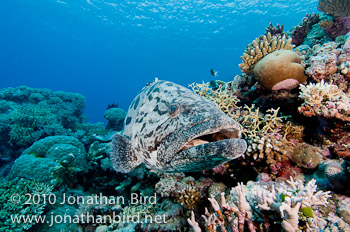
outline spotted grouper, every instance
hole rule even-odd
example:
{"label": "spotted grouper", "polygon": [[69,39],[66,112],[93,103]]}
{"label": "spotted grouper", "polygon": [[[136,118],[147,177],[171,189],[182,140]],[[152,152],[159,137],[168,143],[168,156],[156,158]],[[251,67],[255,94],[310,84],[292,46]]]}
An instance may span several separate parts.
{"label": "spotted grouper", "polygon": [[124,123],[124,129],[122,133],[113,136],[110,156],[114,169],[119,172],[126,173],[131,171],[143,162],[150,169],[162,172],[192,172],[215,167],[223,163],[239,157],[244,153],[247,147],[246,141],[240,138],[241,133],[239,124],[220,110],[217,104],[196,94],[190,90],[174,83],[157,79],[145,87],[135,98],[129,108]]}

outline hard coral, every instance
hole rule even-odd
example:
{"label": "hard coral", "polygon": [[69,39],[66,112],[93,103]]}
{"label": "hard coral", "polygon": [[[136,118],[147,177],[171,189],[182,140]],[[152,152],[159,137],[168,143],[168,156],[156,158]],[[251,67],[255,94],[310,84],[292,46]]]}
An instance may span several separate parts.
{"label": "hard coral", "polygon": [[[0,191],[0,202],[1,206],[0,213],[0,231],[22,231],[27,230],[33,226],[38,220],[20,220],[27,218],[34,218],[38,217],[43,213],[46,206],[47,202],[43,200],[45,196],[48,196],[53,191],[53,186],[25,179],[17,179],[19,178],[10,181],[6,180],[1,180]],[[19,201],[14,201],[12,196],[20,196]],[[39,196],[40,201],[36,201],[35,195]]]}
{"label": "hard coral", "polygon": [[[232,190],[227,200],[223,192],[221,198],[221,206],[213,197],[209,199],[214,211],[212,214],[207,209],[204,218],[207,231],[217,231],[218,227],[222,231],[231,231],[235,232],[242,231],[262,231],[264,227],[269,231],[281,231],[282,227],[286,232],[294,232],[299,229],[306,230],[309,228],[316,228],[315,220],[317,217],[313,214],[313,210],[317,210],[317,206],[322,206],[328,204],[327,200],[330,196],[328,192],[317,191],[316,180],[311,180],[305,185],[300,181],[295,181],[292,179],[286,183],[274,182],[248,182],[247,186],[240,184]],[[195,219],[195,216],[192,211],[192,215],[188,222],[196,232],[202,231]],[[308,218],[314,220],[306,220],[302,222],[303,218]]]}
{"label": "hard coral", "polygon": [[270,90],[274,90],[287,89],[293,88],[299,85],[299,83],[305,83],[306,79],[303,66],[301,64],[301,60],[297,53],[287,50],[280,50],[271,53],[267,55],[263,58],[255,65],[254,70],[254,74],[261,84],[266,88]]}
{"label": "hard coral", "polygon": [[334,17],[343,17],[350,16],[350,1],[348,0],[319,0],[318,6],[317,9],[321,11]]}
{"label": "hard coral", "polygon": [[320,22],[319,25],[323,28],[327,35],[331,37],[332,39],[336,39],[338,36],[347,34],[350,30],[350,25],[349,20],[350,22],[350,17],[346,17],[342,18],[338,18],[334,20],[334,22],[331,20],[325,20]]}
{"label": "hard coral", "polygon": [[268,35],[266,34],[271,33],[272,37],[274,35],[282,35],[282,37],[285,33],[284,34],[283,29],[284,25],[280,26],[277,22],[277,26],[275,27],[273,26],[271,22],[270,22],[269,26],[266,28],[265,29],[265,35]]}
{"label": "hard coral", "polygon": [[300,91],[299,97],[304,100],[304,102],[301,107],[299,107],[298,111],[306,116],[320,116],[328,118],[335,118],[339,119],[343,121],[350,121],[350,98],[342,91],[336,85],[324,83],[323,79],[322,81],[316,84],[311,83],[307,86],[303,85],[300,85]]}
{"label": "hard coral", "polygon": [[293,29],[291,37],[292,37],[292,43],[296,45],[297,46],[303,43],[303,41],[305,37],[309,32],[314,24],[316,24],[319,20],[319,15],[314,13],[310,14],[306,14],[306,16],[301,20],[303,21]]}
{"label": "hard coral", "polygon": [[260,60],[265,56],[270,53],[274,52],[274,51],[283,49],[286,50],[291,50],[294,46],[291,38],[286,37],[286,35],[281,36],[281,35],[275,36],[277,35],[271,35],[271,33],[267,33],[267,35],[265,35],[252,41],[246,48],[241,58],[243,62],[239,66],[243,72],[248,73],[252,72],[255,65]]}
{"label": "hard coral", "polygon": [[322,152],[323,151],[319,148],[306,143],[300,143],[302,144],[298,144],[290,155],[291,160],[297,164],[297,166],[310,169],[316,168],[323,159]]}

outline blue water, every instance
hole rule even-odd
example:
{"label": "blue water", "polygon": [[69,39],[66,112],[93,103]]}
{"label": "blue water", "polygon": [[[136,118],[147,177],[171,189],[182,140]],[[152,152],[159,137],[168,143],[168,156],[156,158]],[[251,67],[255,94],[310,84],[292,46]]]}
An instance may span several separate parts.
{"label": "blue water", "polygon": [[87,97],[87,108],[85,113],[90,122],[104,121],[103,114],[108,103],[117,102],[121,108],[127,109],[132,100],[146,83],[151,81],[156,77],[178,83],[186,86],[193,82],[209,81],[211,77],[209,70],[213,68],[219,71],[219,80],[230,81],[240,71],[237,65],[241,62],[240,58],[247,44],[263,33],[265,28],[270,22],[284,24],[286,30],[298,24],[307,13],[317,12],[317,0],[306,1],[292,0],[252,0],[215,1],[165,0],[142,1],[110,0],[2,0],[0,7],[0,88],[24,85],[32,87],[77,92]]}

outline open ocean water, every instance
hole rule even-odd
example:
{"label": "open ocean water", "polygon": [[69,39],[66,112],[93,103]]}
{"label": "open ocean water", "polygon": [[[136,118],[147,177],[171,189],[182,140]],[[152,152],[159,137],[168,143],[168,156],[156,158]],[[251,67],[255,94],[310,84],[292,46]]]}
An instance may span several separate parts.
{"label": "open ocean water", "polygon": [[185,86],[194,82],[211,81],[210,69],[219,70],[219,80],[228,81],[241,72],[238,66],[240,58],[247,44],[263,33],[269,23],[284,25],[285,31],[298,24],[307,13],[317,12],[317,1],[256,0],[250,1],[185,1],[181,0],[167,1],[69,1],[39,0],[35,1],[15,0],[3,0],[0,9],[0,26],[1,30],[0,43],[0,65],[1,75],[0,88],[25,85],[36,88],[44,88],[81,93],[87,98],[87,107],[85,113],[89,121],[95,122],[103,121],[103,114],[108,104],[114,102],[119,103],[120,107],[126,110],[133,99],[144,85],[156,78],[172,81]]}

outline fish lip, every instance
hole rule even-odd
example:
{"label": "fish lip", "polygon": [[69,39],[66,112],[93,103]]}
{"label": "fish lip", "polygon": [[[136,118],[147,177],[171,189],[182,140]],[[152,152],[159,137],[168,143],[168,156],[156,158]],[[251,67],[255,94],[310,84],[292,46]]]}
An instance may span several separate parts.
{"label": "fish lip", "polygon": [[182,132],[185,132],[195,127],[200,126],[204,126],[205,128],[205,124],[215,123],[216,121],[216,127],[210,126],[208,127],[200,133],[197,133],[191,136],[187,137],[186,141],[183,142],[179,147],[176,153],[179,153],[192,147],[204,145],[205,144],[202,144],[191,146],[185,149],[184,149],[186,145],[190,143],[192,141],[194,141],[199,138],[204,136],[208,136],[217,134],[218,136],[221,132],[224,136],[226,133],[227,137],[228,138],[220,139],[221,140],[208,141],[208,143],[212,143],[221,141],[226,140],[240,138],[241,136],[241,130],[239,124],[236,122],[231,118],[226,115],[222,116],[222,115],[217,116],[216,114],[212,117],[204,120],[199,123],[194,124],[189,128],[185,128],[187,129]]}

